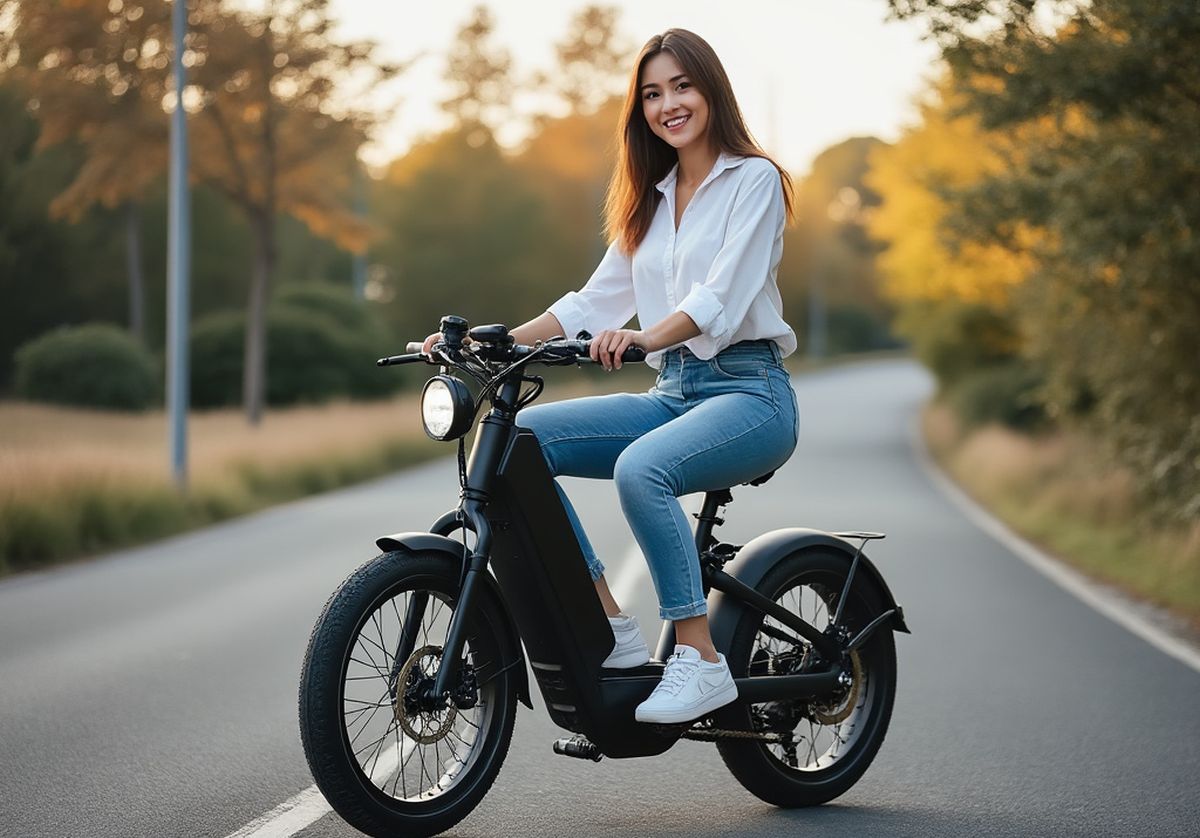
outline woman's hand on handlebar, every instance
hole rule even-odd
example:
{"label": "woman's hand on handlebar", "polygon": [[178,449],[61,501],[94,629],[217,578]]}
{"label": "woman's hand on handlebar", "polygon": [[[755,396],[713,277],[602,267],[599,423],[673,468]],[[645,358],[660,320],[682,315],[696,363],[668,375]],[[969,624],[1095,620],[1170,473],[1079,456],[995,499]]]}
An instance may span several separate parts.
{"label": "woman's hand on handlebar", "polygon": [[592,360],[602,365],[605,370],[618,369],[622,366],[622,356],[625,350],[632,345],[636,345],[648,351],[646,334],[640,330],[618,329],[616,330],[603,330],[591,340],[590,349],[590,356]]}
{"label": "woman's hand on handlebar", "polygon": [[428,356],[431,354],[433,345],[442,340],[442,335],[440,331],[428,336],[423,343],[421,353]]}

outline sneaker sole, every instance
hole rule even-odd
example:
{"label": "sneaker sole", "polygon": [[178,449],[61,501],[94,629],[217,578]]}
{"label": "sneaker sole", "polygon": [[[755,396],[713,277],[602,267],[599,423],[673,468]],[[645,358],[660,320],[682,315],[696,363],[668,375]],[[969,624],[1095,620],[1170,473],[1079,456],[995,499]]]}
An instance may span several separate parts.
{"label": "sneaker sole", "polygon": [[713,711],[737,700],[737,691],[736,684],[731,680],[727,687],[706,697],[704,701],[692,707],[683,708],[672,713],[666,713],[650,711],[643,711],[640,706],[635,711],[635,719],[639,722],[663,724],[673,724],[694,721]]}
{"label": "sneaker sole", "polygon": [[644,665],[649,662],[650,658],[647,648],[630,652],[626,652],[620,656],[607,658],[602,664],[602,668],[615,668],[619,669],[632,668]]}

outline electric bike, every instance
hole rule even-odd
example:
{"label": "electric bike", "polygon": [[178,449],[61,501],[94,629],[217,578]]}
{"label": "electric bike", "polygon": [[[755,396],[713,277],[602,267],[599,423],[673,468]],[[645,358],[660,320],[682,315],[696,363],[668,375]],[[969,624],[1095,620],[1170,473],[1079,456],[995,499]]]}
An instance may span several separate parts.
{"label": "electric bike", "polygon": [[[460,503],[424,532],[402,532],[377,539],[382,553],[353,572],[329,599],[312,632],[300,676],[299,717],[303,749],[317,785],[334,809],[355,828],[374,836],[435,834],[450,828],[474,809],[492,784],[508,751],[518,702],[531,708],[530,670],[552,721],[571,734],[552,744],[555,753],[587,760],[660,755],[682,738],[713,742],[737,782],[764,801],[784,808],[822,804],[845,792],[863,775],[883,741],[892,711],[897,673],[893,632],[908,632],[902,611],[862,547],[882,534],[790,528],[768,532],[740,546],[720,542],[713,534],[732,498],[730,487],[707,491],[696,528],[712,637],[733,672],[739,699],[704,718],[676,725],[638,723],[633,709],[652,692],[675,645],[672,624],[666,623],[653,660],[632,670],[601,667],[615,641],[537,439],[514,420],[544,389],[534,367],[587,363],[589,335],[517,346],[503,324],[470,328],[464,319],[447,315],[441,322],[442,339],[427,356],[410,343],[405,354],[379,359],[378,365],[425,363],[441,367],[422,390],[423,428],[435,440],[458,440]],[[467,460],[463,438],[489,403]],[[631,346],[623,360],[642,360],[644,352]],[[478,383],[475,395],[456,373]],[[748,482],[759,486],[771,473]]]}

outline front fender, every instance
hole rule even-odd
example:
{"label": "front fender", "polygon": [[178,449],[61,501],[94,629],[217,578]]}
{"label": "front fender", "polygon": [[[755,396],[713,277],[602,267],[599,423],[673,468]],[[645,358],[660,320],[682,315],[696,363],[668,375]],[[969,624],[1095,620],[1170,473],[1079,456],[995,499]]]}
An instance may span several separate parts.
{"label": "front fender", "polygon": [[[464,559],[464,549],[462,543],[441,535],[425,532],[403,532],[377,538],[376,544],[383,552],[398,552],[411,554],[434,553],[443,556],[455,569],[456,573],[461,571]],[[486,595],[494,598],[506,621],[508,647],[516,657],[503,663],[506,667],[519,659],[522,664],[513,670],[517,675],[517,690],[519,700],[532,710],[527,669],[523,659],[523,647],[510,612],[494,577],[490,573],[482,574]]]}
{"label": "front fender", "polygon": [[[856,551],[856,547],[845,540],[826,532],[804,528],[787,528],[764,533],[745,544],[723,570],[754,589],[772,568],[786,556],[809,549],[826,548],[844,556],[848,569]],[[711,636],[718,651],[728,649],[740,618],[748,606],[714,588],[708,595],[708,613]],[[881,574],[864,553],[859,559],[855,585],[864,579],[877,588],[886,608],[897,609],[890,622],[893,631],[911,633],[905,622],[902,609],[896,602]],[[669,621],[664,627],[656,654],[659,660],[665,660],[673,651],[675,640],[672,625]]]}

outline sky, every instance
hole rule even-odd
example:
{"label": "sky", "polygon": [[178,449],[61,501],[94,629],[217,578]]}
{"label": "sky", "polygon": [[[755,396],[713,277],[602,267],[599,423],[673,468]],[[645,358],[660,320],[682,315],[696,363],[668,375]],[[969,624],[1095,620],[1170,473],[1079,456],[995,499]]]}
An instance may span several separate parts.
{"label": "sky", "polygon": [[[794,174],[804,174],[819,151],[849,136],[872,135],[891,141],[916,117],[915,102],[936,68],[936,48],[922,38],[919,23],[888,21],[886,0],[746,0],[684,3],[653,0],[607,0],[621,9],[620,28],[635,50],[651,36],[671,27],[689,28],[709,41],[723,62],[751,130],[765,149]],[[468,20],[477,0],[440,0],[434,3],[383,3],[364,0],[331,0],[331,10],[343,38],[376,40],[381,58],[401,61],[418,57],[408,72],[372,93],[375,105],[393,110],[363,157],[376,166],[403,154],[418,138],[438,132],[448,124],[437,103],[446,95],[442,80],[446,53],[459,27]],[[554,66],[554,44],[565,35],[569,20],[586,3],[549,0],[495,0],[488,4],[496,24],[492,43],[510,50],[517,80]],[[524,134],[521,124],[503,127],[497,137],[506,146],[516,146]],[[518,105],[530,98],[518,96]]]}

